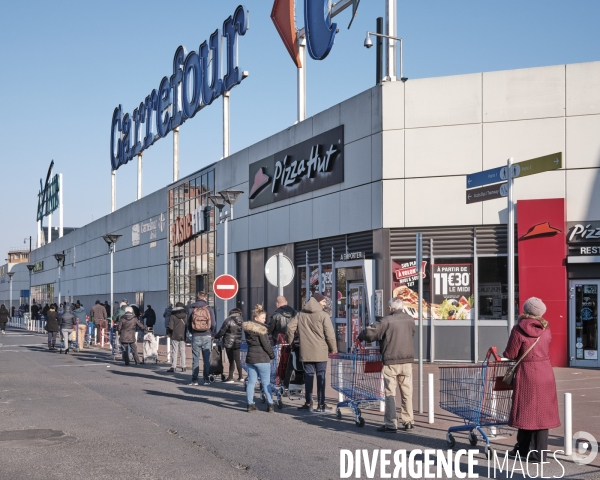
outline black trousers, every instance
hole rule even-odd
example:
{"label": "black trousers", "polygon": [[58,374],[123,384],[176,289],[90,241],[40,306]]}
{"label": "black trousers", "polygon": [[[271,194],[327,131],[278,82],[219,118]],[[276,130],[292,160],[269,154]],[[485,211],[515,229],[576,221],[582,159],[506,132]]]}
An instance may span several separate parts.
{"label": "black trousers", "polygon": [[317,405],[321,406],[325,404],[325,389],[327,362],[303,362],[304,375],[305,381],[305,400],[307,405],[312,405],[312,397],[315,373],[317,378]]}
{"label": "black trousers", "polygon": [[57,333],[59,332],[47,332],[48,336],[48,347],[55,347],[57,337]]}
{"label": "black trousers", "polygon": [[235,369],[237,368],[238,374],[239,379],[242,379],[243,375],[243,370],[241,364],[240,352],[240,348],[226,348],[226,352],[229,363],[229,373],[228,378],[232,380]]}
{"label": "black trousers", "polygon": [[[530,451],[532,452],[529,458],[534,461],[542,461],[542,450],[548,450],[548,446],[549,430],[527,430],[519,429],[517,435],[517,445],[515,446],[518,450],[521,458],[526,459]],[[544,462],[548,452],[544,452]]]}
{"label": "black trousers", "polygon": [[126,366],[130,364],[130,362],[129,354],[130,348],[133,355],[135,363],[139,365],[140,361],[137,350],[137,344],[135,343],[123,343],[122,346],[122,356]]}

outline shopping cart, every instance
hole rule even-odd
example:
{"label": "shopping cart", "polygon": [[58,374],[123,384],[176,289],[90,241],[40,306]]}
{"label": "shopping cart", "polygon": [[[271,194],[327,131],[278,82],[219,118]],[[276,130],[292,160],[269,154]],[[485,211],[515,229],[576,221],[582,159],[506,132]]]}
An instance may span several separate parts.
{"label": "shopping cart", "polygon": [[469,431],[469,442],[473,447],[478,443],[477,431],[486,442],[485,452],[489,453],[489,439],[483,429],[507,426],[512,403],[512,387],[503,383],[502,379],[508,370],[515,362],[499,357],[495,346],[488,350],[485,360],[479,365],[457,366],[440,367],[440,408],[456,415],[464,420],[464,424],[449,428],[446,437],[449,448],[454,447],[455,441],[452,432]]}
{"label": "shopping cart", "polygon": [[384,400],[384,394],[382,372],[382,356],[377,349],[365,349],[362,344],[357,343],[358,348],[352,353],[339,353],[331,355],[331,384],[332,388],[346,397],[344,401],[337,403],[336,414],[338,419],[342,418],[340,407],[349,407],[353,409],[357,426],[362,427],[366,424],[361,414],[360,406]]}

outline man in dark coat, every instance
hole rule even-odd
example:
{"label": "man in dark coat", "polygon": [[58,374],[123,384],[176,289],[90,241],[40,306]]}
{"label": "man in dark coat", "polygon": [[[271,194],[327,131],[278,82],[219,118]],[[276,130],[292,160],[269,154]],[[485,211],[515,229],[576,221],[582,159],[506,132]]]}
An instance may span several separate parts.
{"label": "man in dark coat", "polygon": [[172,365],[168,372],[174,372],[177,367],[177,359],[179,353],[180,359],[180,366],[185,373],[186,369],[186,348],[185,341],[187,334],[187,316],[183,302],[177,302],[176,308],[172,310],[169,324],[167,328],[167,335],[171,337],[172,355]]}
{"label": "man in dark coat", "polygon": [[274,342],[277,343],[280,334],[283,335],[282,342],[285,342],[285,335],[287,331],[287,325],[296,314],[296,310],[289,306],[285,296],[278,296],[276,300],[276,308],[267,327],[269,336],[271,336]]}
{"label": "man in dark coat", "polygon": [[146,310],[143,316],[146,325],[149,329],[153,329],[154,326],[156,322],[156,314],[154,310],[152,309],[151,305],[148,305]]}
{"label": "man in dark coat", "polygon": [[49,305],[47,304],[46,303],[42,310],[42,314],[45,316],[46,316],[49,310]]}
{"label": "man in dark coat", "polygon": [[45,328],[48,333],[48,346],[50,351],[56,350],[55,345],[57,336],[59,329],[59,323],[58,314],[56,311],[56,305],[52,304],[48,313],[46,317],[46,324]]}
{"label": "man in dark coat", "polygon": [[34,320],[38,320],[39,318],[39,307],[36,303],[33,303],[32,307],[31,305],[31,313],[32,317],[30,317]]}
{"label": "man in dark coat", "polygon": [[104,304],[104,305],[106,312],[107,317],[110,317],[111,315],[111,305],[107,302],[109,301],[105,301]]}
{"label": "man in dark coat", "polygon": [[[212,337],[216,330],[216,320],[213,308],[208,305],[206,292],[197,292],[197,302],[190,305],[190,311],[188,321],[188,330],[192,335],[192,353],[193,357],[192,372],[192,379],[190,385],[198,385],[199,367],[200,352],[202,352],[204,385],[206,386],[210,385],[209,377],[210,373],[210,355],[212,347]],[[194,329],[194,318],[199,318],[203,316],[208,316],[210,322],[207,329]]]}
{"label": "man in dark coat", "polygon": [[137,350],[136,335],[136,328],[139,328],[143,330],[147,330],[147,328],[139,322],[138,318],[134,316],[132,306],[126,306],[123,314],[120,319],[117,327],[120,337],[120,342],[122,345],[122,354],[126,367],[130,364],[129,354],[130,350],[133,354],[136,366],[140,361]]}
{"label": "man in dark coat", "polygon": [[401,419],[406,431],[414,430],[414,422],[412,402],[412,364],[414,360],[414,354],[413,337],[415,332],[414,319],[403,312],[403,301],[399,298],[393,298],[389,303],[390,314],[361,332],[358,336],[358,340],[371,342],[376,341],[380,342],[380,350],[382,355],[383,367],[382,371],[385,389],[385,424],[376,430],[384,432],[397,432],[396,390],[399,386],[402,400],[401,411]]}
{"label": "man in dark coat", "polygon": [[9,314],[8,316],[8,311],[5,306],[3,303],[0,307],[0,329],[3,335],[5,333],[6,323],[7,325]]}

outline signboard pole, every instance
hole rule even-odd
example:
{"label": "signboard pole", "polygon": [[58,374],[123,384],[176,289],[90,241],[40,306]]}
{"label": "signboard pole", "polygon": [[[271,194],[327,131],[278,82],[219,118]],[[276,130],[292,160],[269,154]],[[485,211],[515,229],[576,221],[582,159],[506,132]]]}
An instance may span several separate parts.
{"label": "signboard pole", "polygon": [[179,179],[179,127],[175,127],[173,130],[173,183]]}
{"label": "signboard pole", "polygon": [[283,286],[281,277],[281,273],[283,262],[283,253],[279,252],[277,256],[277,276],[278,294],[279,296],[283,296]]}
{"label": "signboard pole", "polygon": [[507,298],[508,303],[507,307],[508,323],[508,328],[509,334],[513,327],[515,315],[514,314],[515,283],[514,272],[514,252],[515,248],[514,243],[514,189],[513,166],[513,158],[508,158],[507,167],[508,193],[507,197],[508,203],[507,245],[508,249],[507,254],[508,255],[507,262],[508,273]]}
{"label": "signboard pole", "polygon": [[[229,215],[225,217],[224,226],[224,274],[228,274],[228,221]],[[224,320],[228,315],[228,300],[224,300]]]}
{"label": "signboard pole", "polygon": [[479,289],[478,268],[477,245],[477,241],[476,230],[473,239],[473,250],[474,254],[473,261],[473,283],[474,307],[475,309],[473,317],[474,327],[474,335],[473,362],[478,363],[479,335],[478,329],[479,321]]}
{"label": "signboard pole", "polygon": [[59,211],[59,238],[63,237],[64,229],[64,225],[63,221],[64,215],[63,192],[63,183],[62,172],[59,176],[59,184],[58,182],[59,191],[58,189],[60,213]]}
{"label": "signboard pole", "polygon": [[38,220],[37,225],[37,235],[36,248],[40,248],[41,246],[41,237],[42,233],[41,220]]}
{"label": "signboard pole", "polygon": [[137,198],[138,200],[142,198],[142,174],[143,160],[142,153],[139,153],[137,157],[138,157],[138,161],[137,182]]}
{"label": "signboard pole", "polygon": [[306,253],[306,266],[305,285],[306,289],[305,298],[305,303],[306,301],[307,303],[310,298],[310,275],[311,275],[309,263],[309,254],[307,250]]}
{"label": "signboard pole", "polygon": [[[111,212],[114,212],[116,209],[116,171],[113,170],[111,174]],[[111,304],[111,308],[113,307]]]}
{"label": "signboard pole", "polygon": [[[389,38],[385,38],[386,46],[386,75],[392,82],[397,80],[396,74],[397,72],[396,65],[396,41]],[[396,27],[397,7],[396,0],[386,0],[386,10],[385,14],[386,30],[387,35],[393,37],[397,37]]]}
{"label": "signboard pole", "polygon": [[230,92],[224,92],[222,96],[223,100],[223,158],[227,158],[230,154]]}
{"label": "signboard pole", "polygon": [[297,110],[297,121],[300,122],[306,120],[306,46],[306,38],[303,36],[298,36],[298,42],[299,56],[301,64],[301,67],[297,69],[297,103],[298,101]]}
{"label": "signboard pole", "polygon": [[49,214],[48,217],[48,222],[47,229],[48,235],[47,244],[51,243],[52,239],[51,235],[52,221],[52,214]]}
{"label": "signboard pole", "polygon": [[[434,354],[435,350],[434,346],[435,340],[435,335],[433,321],[433,310],[431,306],[433,298],[430,303],[430,313],[429,317],[430,321],[429,330],[430,359],[430,363],[434,363],[435,359],[435,355]],[[433,239],[430,239],[430,268],[431,274],[430,279],[434,279],[433,272],[433,266],[435,262],[434,255],[433,243]]]}
{"label": "signboard pole", "polygon": [[419,299],[418,312],[419,338],[418,351],[418,403],[419,413],[423,414],[423,295],[423,282],[422,275],[423,271],[422,262],[422,233],[416,233],[416,258],[418,273],[418,295]]}

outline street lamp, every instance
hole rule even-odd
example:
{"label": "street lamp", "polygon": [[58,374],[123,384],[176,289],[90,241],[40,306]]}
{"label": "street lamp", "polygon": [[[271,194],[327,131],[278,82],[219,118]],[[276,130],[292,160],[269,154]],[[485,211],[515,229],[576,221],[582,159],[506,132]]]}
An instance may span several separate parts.
{"label": "street lamp", "polygon": [[9,314],[12,322],[12,279],[14,275],[14,272],[8,272],[9,280],[10,291],[9,296]]}
{"label": "street lamp", "polygon": [[64,266],[64,262],[66,257],[65,254],[59,253],[55,253],[54,256],[57,262],[58,266],[58,306],[60,306],[61,300],[61,262],[63,267]]}
{"label": "street lamp", "polygon": [[[219,219],[218,224],[224,223],[224,274],[228,274],[228,221],[233,219],[233,206],[243,193],[243,191],[235,190],[221,190],[218,195],[212,195],[208,197],[219,212]],[[223,316],[227,317],[228,313],[228,301],[224,299],[224,308],[225,312]],[[229,206],[229,212],[222,213],[227,203]]]}
{"label": "street lamp", "polygon": [[111,314],[111,321],[114,314],[114,303],[113,280],[113,255],[115,251],[116,247],[116,243],[122,235],[114,234],[108,234],[103,236],[103,240],[104,239],[108,246],[108,251],[110,255],[110,304],[112,309]]}
{"label": "street lamp", "polygon": [[[385,38],[398,41],[400,45],[400,80],[405,83],[408,78],[403,76],[403,55],[402,38],[392,36],[373,32],[366,31],[366,37],[364,43],[364,47],[368,49],[372,47],[373,45],[372,41],[370,36],[372,35],[378,37]],[[392,72],[389,73],[392,74]]]}
{"label": "street lamp", "polygon": [[29,289],[28,306],[29,312],[31,315],[31,302],[32,274],[33,270],[36,266],[33,264],[29,264],[28,263],[27,268],[29,271]]}

